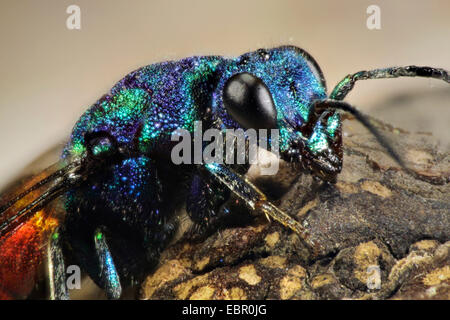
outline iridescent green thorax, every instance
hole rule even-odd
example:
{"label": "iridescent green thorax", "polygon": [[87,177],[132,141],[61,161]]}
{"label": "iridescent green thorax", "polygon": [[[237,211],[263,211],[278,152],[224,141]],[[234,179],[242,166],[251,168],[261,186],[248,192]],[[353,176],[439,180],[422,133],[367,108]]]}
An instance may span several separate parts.
{"label": "iridescent green thorax", "polygon": [[[137,123],[141,121],[142,116],[148,108],[150,104],[150,95],[146,90],[139,88],[123,88],[115,94],[110,96],[105,96],[101,99],[87,112],[82,116],[75,126],[72,135],[72,140],[66,148],[66,153],[70,153],[73,156],[79,156],[86,152],[85,137],[85,132],[94,132],[105,131],[113,135],[119,143],[127,143],[131,141],[131,137],[128,133],[134,131]],[[94,147],[93,152],[101,152],[107,150],[108,146],[100,144]]]}
{"label": "iridescent green thorax", "polygon": [[192,131],[194,127],[194,121],[201,119],[212,97],[211,86],[223,59],[219,57],[195,57],[176,62],[169,62],[147,66],[129,74],[115,85],[109,94],[103,97],[92,106],[80,119],[74,127],[71,140],[65,149],[64,156],[80,156],[86,152],[84,137],[87,132],[94,132],[105,131],[114,136],[119,144],[129,144],[137,140],[139,151],[143,153],[148,153],[158,144],[165,140],[169,139],[172,132],[179,128],[187,129]]}

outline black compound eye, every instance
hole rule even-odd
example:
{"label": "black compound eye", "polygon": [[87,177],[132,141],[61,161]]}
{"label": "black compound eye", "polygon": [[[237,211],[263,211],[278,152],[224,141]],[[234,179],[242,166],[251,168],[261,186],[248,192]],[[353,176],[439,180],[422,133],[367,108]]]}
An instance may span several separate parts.
{"label": "black compound eye", "polygon": [[277,112],[271,95],[268,88],[261,79],[249,73],[238,73],[229,78],[224,85],[223,96],[223,102],[226,109],[233,119],[240,124],[243,128],[264,129],[273,129],[277,128]]}

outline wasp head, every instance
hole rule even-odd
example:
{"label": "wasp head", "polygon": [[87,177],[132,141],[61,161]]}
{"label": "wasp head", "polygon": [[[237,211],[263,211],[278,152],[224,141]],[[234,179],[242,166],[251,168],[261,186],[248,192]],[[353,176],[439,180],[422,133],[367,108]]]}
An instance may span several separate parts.
{"label": "wasp head", "polygon": [[314,59],[307,53],[301,49],[290,46],[266,50],[260,50],[242,55],[230,64],[218,86],[222,93],[216,101],[217,112],[221,118],[225,127],[230,128],[279,129],[279,150],[281,159],[298,164],[304,169],[328,181],[333,181],[341,169],[342,159],[341,121],[338,112],[322,106],[316,107],[318,101],[326,99],[326,85],[321,71]]}

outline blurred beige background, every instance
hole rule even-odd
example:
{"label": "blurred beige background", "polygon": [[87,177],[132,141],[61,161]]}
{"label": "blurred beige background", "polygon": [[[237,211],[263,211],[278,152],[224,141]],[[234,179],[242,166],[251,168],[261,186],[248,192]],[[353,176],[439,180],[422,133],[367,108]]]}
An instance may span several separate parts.
{"label": "blurred beige background", "polygon": [[[290,44],[299,46],[310,52],[320,64],[327,79],[329,90],[346,74],[364,69],[408,64],[429,65],[450,69],[450,0],[381,1],[349,0],[307,1],[172,1],[38,0],[2,0],[0,4],[0,151],[0,189],[24,170],[27,165],[53,146],[67,139],[73,125],[84,110],[127,73],[141,66],[160,61],[195,55],[217,54],[229,56],[236,55],[259,48]],[[413,130],[432,131],[448,144],[450,116],[448,85],[435,80],[413,79],[360,82],[347,99],[368,113]],[[66,25],[66,7],[76,3],[81,9],[81,30],[67,30]],[[375,4],[381,7],[381,30],[369,30],[366,26],[367,6]],[[383,108],[393,101],[396,108]]]}

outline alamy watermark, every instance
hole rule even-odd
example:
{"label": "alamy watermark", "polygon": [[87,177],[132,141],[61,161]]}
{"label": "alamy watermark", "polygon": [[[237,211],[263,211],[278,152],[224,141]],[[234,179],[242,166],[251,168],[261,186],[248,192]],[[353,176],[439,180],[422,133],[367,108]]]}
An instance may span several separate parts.
{"label": "alamy watermark", "polygon": [[366,271],[368,275],[366,285],[368,289],[372,290],[376,289],[377,290],[381,289],[381,271],[379,266],[377,265],[371,265],[369,266],[368,266]]}
{"label": "alamy watermark", "polygon": [[67,267],[66,272],[67,273],[66,284],[67,289],[81,289],[81,270],[79,266],[77,265],[71,265]]}
{"label": "alamy watermark", "polygon": [[66,13],[70,15],[66,18],[66,25],[67,29],[72,30],[80,30],[81,28],[81,10],[79,6],[77,5],[69,5],[66,10]]}
{"label": "alamy watermark", "polygon": [[369,30],[380,30],[381,28],[381,10],[379,6],[377,5],[371,5],[367,7],[366,12],[369,16],[368,16],[366,21],[366,25]]}
{"label": "alamy watermark", "polygon": [[[274,175],[278,172],[279,166],[279,129],[273,129],[270,130],[262,129],[257,130],[253,129],[227,129],[221,130],[214,128],[207,129],[203,133],[201,121],[195,121],[193,137],[187,129],[178,129],[173,132],[170,140],[179,142],[172,148],[171,155],[172,162],[177,165],[182,164],[209,164],[213,163],[222,164],[260,164],[260,175]],[[264,162],[264,160],[258,146],[263,149],[269,150],[269,141],[270,143],[270,152]]]}

